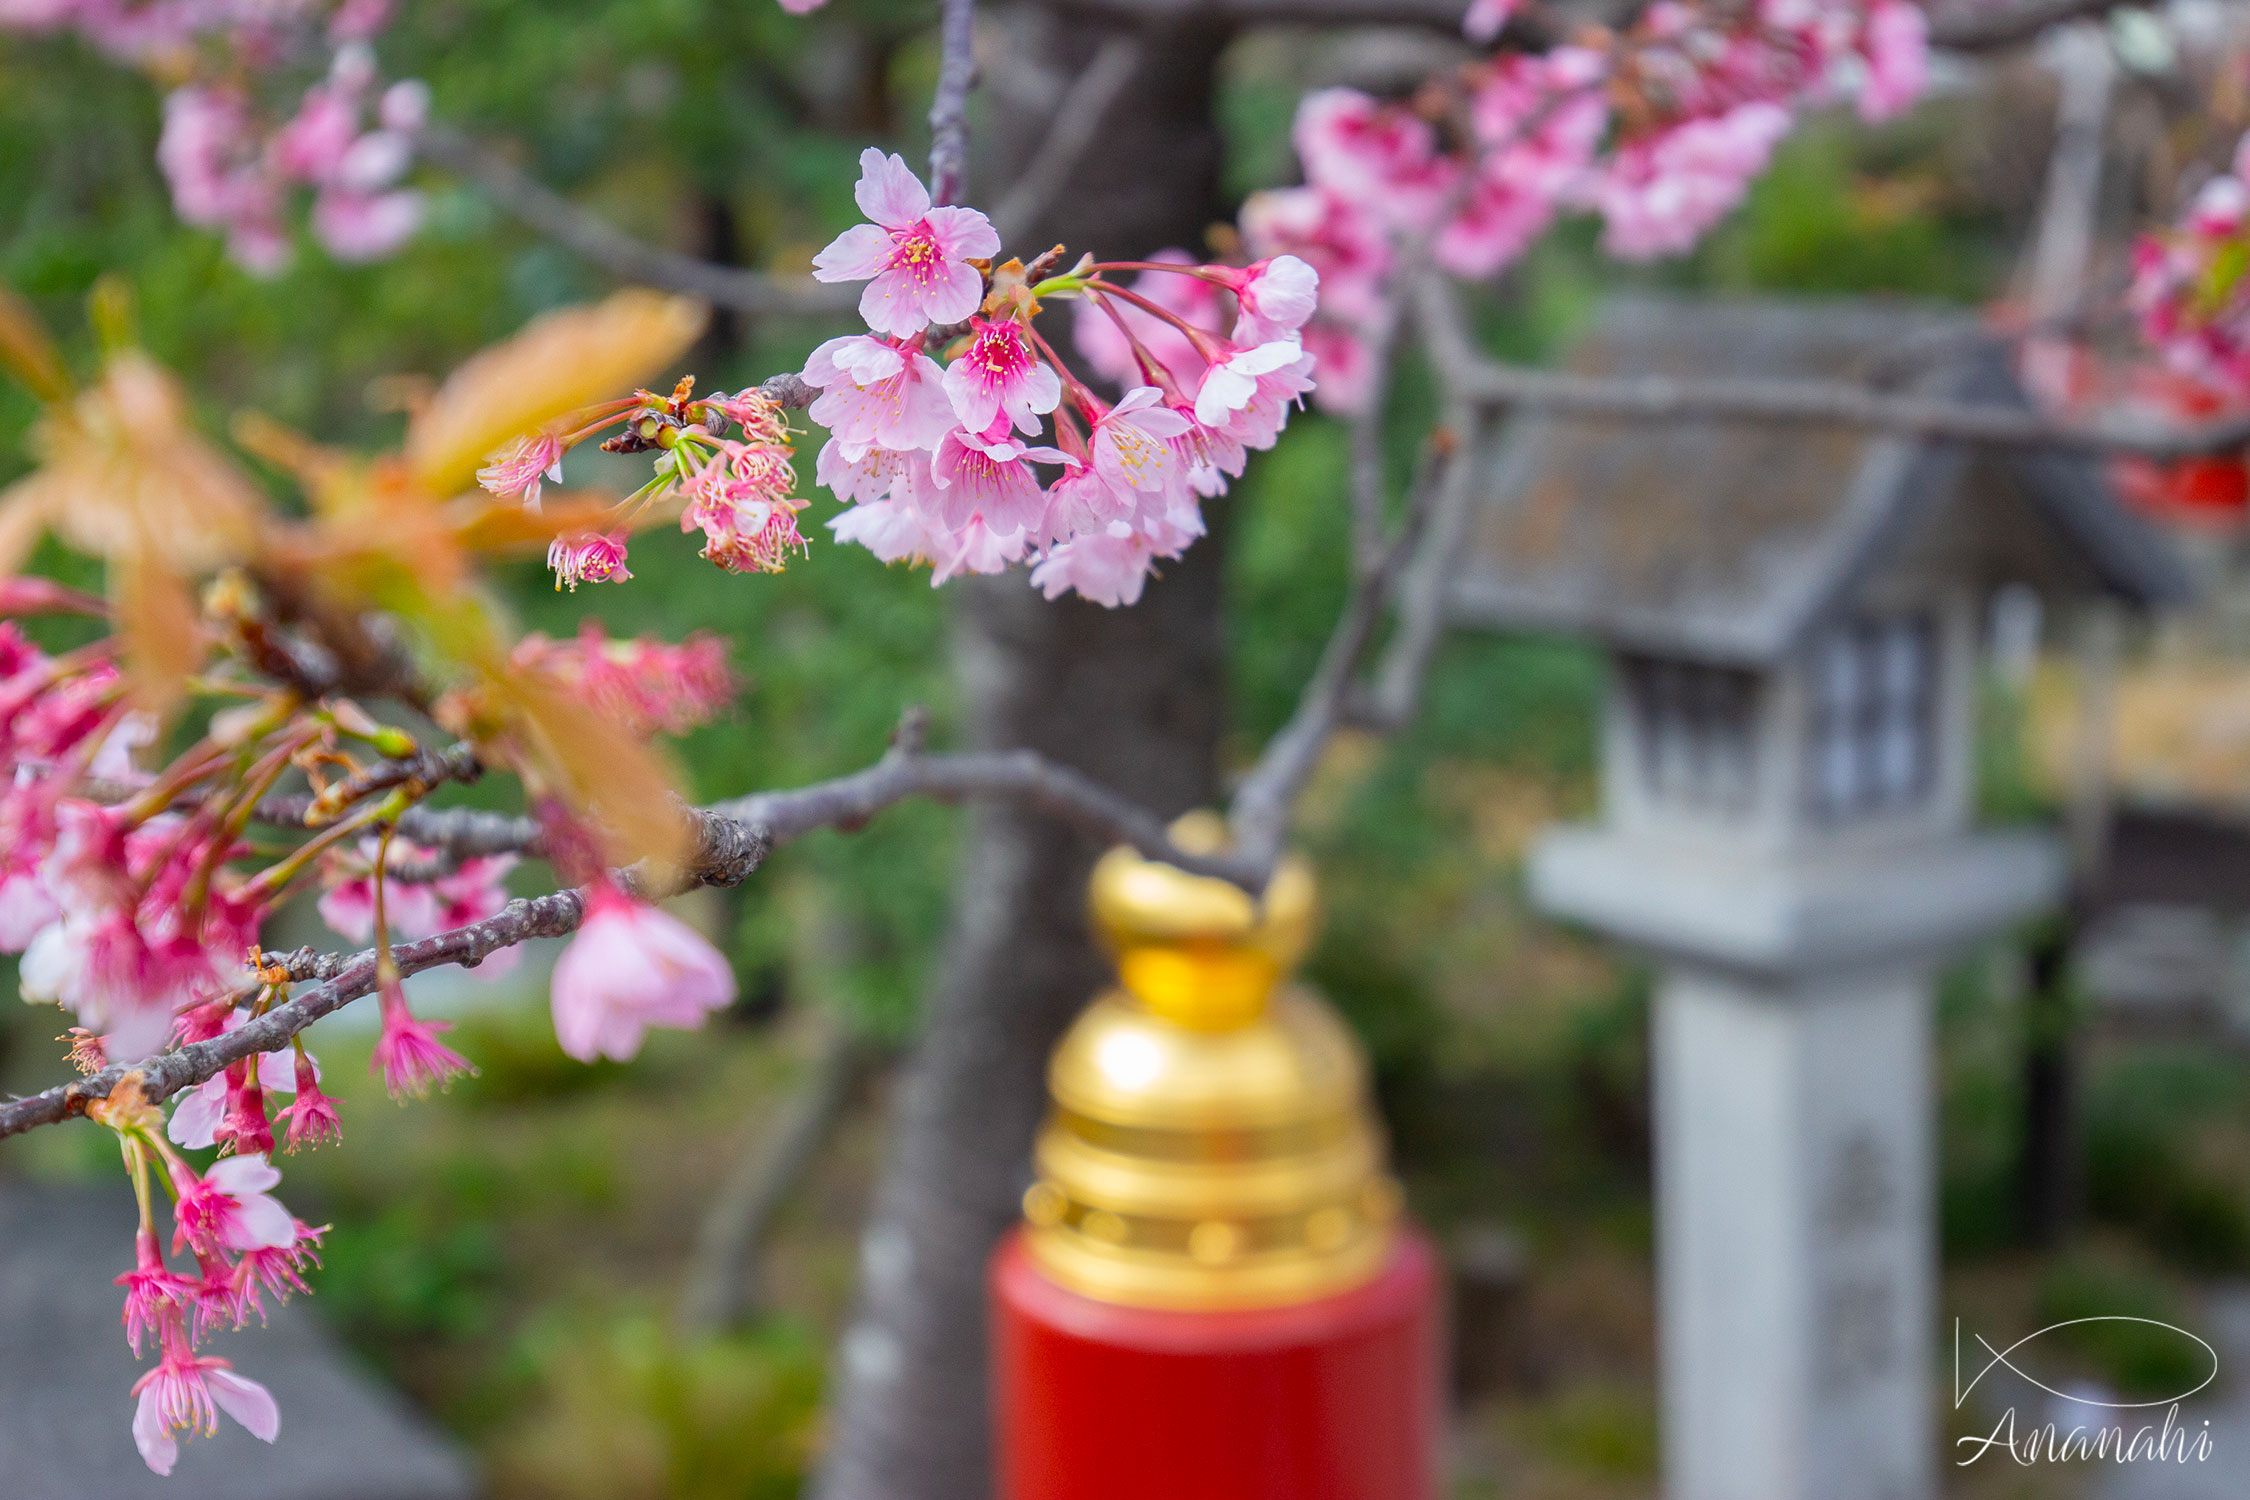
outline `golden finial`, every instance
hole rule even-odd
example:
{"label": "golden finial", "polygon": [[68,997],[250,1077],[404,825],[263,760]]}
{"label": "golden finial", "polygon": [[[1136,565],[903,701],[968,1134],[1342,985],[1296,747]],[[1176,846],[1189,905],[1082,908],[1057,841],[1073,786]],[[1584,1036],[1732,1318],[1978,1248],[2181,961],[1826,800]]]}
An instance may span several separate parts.
{"label": "golden finial", "polygon": [[[1388,1250],[1399,1194],[1386,1174],[1358,1047],[1327,1005],[1285,978],[1309,946],[1315,924],[1314,877],[1301,857],[1286,857],[1259,901],[1231,885],[1117,849],[1097,864],[1090,891],[1094,919],[1116,955],[1122,987],[1096,999],[1060,1044],[1049,1067],[1053,1108],[1036,1148],[1039,1178],[1023,1199],[1029,1252],[1051,1279],[1096,1299],[1142,1306],[1200,1308],[1268,1306],[1332,1295],[1373,1276]],[[1224,847],[1224,823],[1200,812],[1173,825],[1174,841],[1194,852]]]}

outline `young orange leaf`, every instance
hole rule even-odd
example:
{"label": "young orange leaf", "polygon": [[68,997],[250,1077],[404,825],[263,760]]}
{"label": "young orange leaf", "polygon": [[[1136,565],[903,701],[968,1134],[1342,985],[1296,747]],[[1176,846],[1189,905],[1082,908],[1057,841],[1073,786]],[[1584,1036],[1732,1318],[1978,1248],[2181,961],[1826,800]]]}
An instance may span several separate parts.
{"label": "young orange leaf", "polygon": [[67,399],[71,387],[60,356],[46,328],[28,302],[12,290],[0,284],[0,365],[21,382],[34,397],[47,404]]}

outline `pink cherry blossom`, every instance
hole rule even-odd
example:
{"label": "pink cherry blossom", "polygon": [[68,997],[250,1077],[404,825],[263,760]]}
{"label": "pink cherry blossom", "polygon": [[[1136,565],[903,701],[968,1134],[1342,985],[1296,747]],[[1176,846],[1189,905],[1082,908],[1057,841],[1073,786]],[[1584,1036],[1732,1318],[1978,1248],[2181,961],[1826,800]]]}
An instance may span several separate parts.
{"label": "pink cherry blossom", "polygon": [[732,501],[723,496],[707,496],[693,500],[681,516],[682,532],[700,529],[706,539],[699,555],[730,572],[783,572],[788,554],[807,550],[808,544],[798,531],[795,505],[760,501]]}
{"label": "pink cherry blossom", "polygon": [[[718,715],[734,697],[736,682],[727,665],[727,643],[716,635],[697,631],[676,644],[652,637],[611,638],[598,621],[588,619],[575,637],[554,641],[537,632],[526,637],[511,656],[512,666],[541,673],[590,705],[599,715],[636,735],[683,734]],[[500,880],[515,866],[513,855],[470,859],[432,881],[431,889],[440,899],[440,931],[496,915],[507,898]]]}
{"label": "pink cherry blossom", "polygon": [[1363,207],[1387,225],[1404,229],[1425,226],[1436,212],[1459,172],[1458,164],[1437,153],[1435,135],[1428,124],[1407,110],[1391,107],[1355,89],[1332,88],[1307,95],[1299,104],[1292,135],[1309,181]]}
{"label": "pink cherry blossom", "polygon": [[967,259],[993,257],[1000,249],[999,238],[982,212],[959,207],[933,207],[926,187],[900,157],[869,148],[861,155],[861,174],[854,197],[872,222],[849,229],[814,257],[815,278],[829,282],[869,280],[858,310],[873,331],[898,337],[910,336],[932,323],[947,324],[967,319],[983,297],[983,279]]}
{"label": "pink cherry blossom", "polygon": [[701,529],[706,539],[700,555],[731,572],[782,572],[788,554],[808,546],[797,530],[796,513],[802,504],[791,496],[796,482],[786,447],[761,441],[743,442],[721,439],[708,459],[687,480],[683,488],[689,500],[679,520],[683,532]]}
{"label": "pink cherry blossom", "polygon": [[[1194,413],[1197,421],[1208,427],[1222,429],[1255,447],[1269,446],[1279,422],[1269,424],[1268,409],[1278,411],[1286,400],[1311,388],[1310,361],[1295,340],[1278,340],[1251,348],[1238,349],[1207,369],[1195,395]],[[1265,442],[1251,442],[1243,431],[1264,431]]]}
{"label": "pink cherry blossom", "polygon": [[980,512],[940,541],[932,557],[934,588],[963,573],[998,574],[1027,555],[1030,533],[1026,530],[1002,530],[992,526]]}
{"label": "pink cherry blossom", "polygon": [[224,1149],[243,1155],[270,1155],[274,1145],[263,1091],[247,1063],[239,1060],[229,1066],[224,1075],[227,1087],[225,1112],[214,1132],[214,1141]]}
{"label": "pink cherry blossom", "polygon": [[1054,448],[1028,447],[1007,436],[989,433],[981,435],[958,430],[946,434],[932,462],[932,482],[936,492],[930,499],[930,517],[951,532],[964,532],[976,520],[999,539],[1019,534],[1039,523],[1047,502],[1027,459],[1053,463],[1073,462]]}
{"label": "pink cherry blossom", "polygon": [[556,537],[550,544],[546,563],[555,576],[557,589],[575,590],[582,583],[602,583],[629,579],[633,576],[627,565],[627,535],[623,531],[611,533],[581,532]]}
{"label": "pink cherry blossom", "polygon": [[650,1026],[697,1029],[707,1013],[731,1005],[736,993],[734,977],[722,955],[694,929],[654,907],[635,902],[604,881],[589,890],[587,919],[554,967],[551,995],[555,1033],[565,1052],[586,1063],[604,1056],[623,1061],[636,1055]]}
{"label": "pink cherry blossom", "polygon": [[2250,134],[2239,144],[2232,171],[2214,176],[2202,186],[2174,229],[2144,236],[2135,244],[2127,303],[2139,317],[2142,336],[2159,351],[2170,370],[2211,386],[2240,388],[2250,383],[2250,281],[2236,273],[2246,223],[2250,223]]}
{"label": "pink cherry blossom", "polygon": [[1467,39],[1480,43],[1488,43],[1496,39],[1520,4],[1520,0],[1471,0],[1471,4],[1462,17],[1462,32]]}
{"label": "pink cherry blossom", "polygon": [[1763,100],[1743,104],[1713,119],[1695,119],[1621,148],[1592,191],[1593,202],[1605,219],[1603,247],[1620,258],[1643,260],[1683,252],[1743,198],[1751,179],[1763,170],[1773,148],[1791,124],[1786,109]]}
{"label": "pink cherry blossom", "polygon": [[899,486],[927,478],[930,454],[922,449],[900,450],[882,447],[855,448],[832,438],[816,456],[815,479],[841,500],[864,502],[879,500],[896,492]]}
{"label": "pink cherry blossom", "polygon": [[316,196],[310,221],[314,232],[332,255],[344,262],[366,262],[390,256],[415,234],[423,218],[423,198],[412,189],[372,194],[331,186]]}
{"label": "pink cherry blossom", "polygon": [[370,1061],[370,1070],[382,1077],[389,1092],[397,1099],[426,1096],[431,1089],[447,1087],[454,1078],[475,1072],[468,1061],[436,1039],[451,1027],[449,1022],[417,1019],[408,1006],[402,987],[393,979],[380,988],[382,1031]]}
{"label": "pink cherry blossom", "polygon": [[190,86],[174,90],[166,99],[157,157],[181,219],[192,225],[226,230],[231,257],[256,275],[277,273],[289,259],[289,244],[280,222],[283,188],[280,179],[266,167],[250,124],[247,101],[231,89]]}
{"label": "pink cherry blossom", "polygon": [[159,1337],[166,1328],[179,1323],[192,1304],[198,1283],[171,1271],[165,1262],[160,1241],[153,1228],[144,1226],[136,1232],[136,1268],[117,1276],[113,1283],[125,1289],[126,1295],[121,1316],[128,1341],[136,1355],[142,1353],[144,1342]]}
{"label": "pink cherry blossom", "polygon": [[1303,347],[1315,360],[1320,377],[1313,396],[1322,410],[1339,416],[1361,413],[1373,392],[1373,369],[1366,342],[1361,336],[1337,324],[1317,320],[1305,327]]}
{"label": "pink cherry blossom", "polygon": [[823,391],[809,406],[808,416],[829,429],[833,440],[855,450],[878,448],[901,451],[933,448],[954,419],[944,388],[945,371],[918,349],[901,349],[872,336],[857,335],[831,339],[816,348],[806,363],[802,379]]}
{"label": "pink cherry blossom", "polygon": [[1238,300],[1238,317],[1230,336],[1234,342],[1253,345],[1295,336],[1318,307],[1319,273],[1306,261],[1290,253],[1259,260],[1240,273],[1220,273]]}
{"label": "pink cherry blossom", "polygon": [[531,510],[538,510],[544,481],[560,482],[563,447],[559,434],[542,431],[513,439],[476,472],[479,486],[502,499],[516,500]]}
{"label": "pink cherry blossom", "polygon": [[1480,150],[1466,190],[1443,225],[1433,248],[1440,265],[1465,277],[1487,277],[1514,261],[1551,225],[1562,199],[1582,181],[1608,123],[1608,106],[1600,92],[1588,86],[1600,78],[1603,64],[1583,49],[1559,49],[1549,56],[1499,58],[1470,100],[1470,113]]}
{"label": "pink cherry blossom", "polygon": [[[1119,485],[1093,464],[1070,468],[1048,488],[1048,511],[1038,531],[1042,539],[1064,540],[1079,534],[1104,532],[1113,525],[1128,526],[1139,510],[1139,497],[1131,487]],[[1173,448],[1174,465],[1184,474],[1184,462]]]}
{"label": "pink cherry blossom", "polygon": [[1155,549],[1147,537],[1132,532],[1122,537],[1100,534],[1081,536],[1057,545],[1032,569],[1029,580],[1051,600],[1073,590],[1090,601],[1112,608],[1137,604],[1154,561]]}
{"label": "pink cherry blossom", "polygon": [[1132,490],[1164,492],[1184,482],[1184,472],[1170,441],[1188,431],[1188,419],[1163,404],[1162,393],[1153,387],[1141,386],[1129,391],[1094,423],[1091,446],[1094,466],[1113,484]]}
{"label": "pink cherry blossom", "polygon": [[320,1089],[316,1065],[310,1055],[299,1048],[295,1067],[295,1097],[291,1104],[278,1111],[275,1118],[289,1120],[285,1148],[291,1152],[341,1140],[340,1119],[334,1101]]}
{"label": "pink cherry blossom", "polygon": [[1058,374],[1034,353],[1021,326],[1012,320],[977,320],[972,322],[973,337],[967,350],[943,371],[944,390],[962,427],[972,432],[986,432],[1002,414],[1023,434],[1039,433],[1040,417],[1057,409],[1062,388]]}
{"label": "pink cherry blossom", "polygon": [[184,1164],[175,1162],[172,1172],[179,1196],[175,1207],[176,1241],[208,1253],[287,1247],[296,1241],[296,1221],[269,1191],[282,1176],[261,1154],[223,1158],[198,1178]]}
{"label": "pink cherry blossom", "polygon": [[1319,276],[1320,315],[1352,322],[1367,322],[1381,310],[1384,295],[1380,283],[1393,260],[1386,233],[1372,217],[1342,197],[1323,188],[1309,186],[1256,193],[1245,203],[1240,222],[1246,245],[1254,254],[1270,257],[1291,254],[1312,266]]}
{"label": "pink cherry blossom", "polygon": [[1927,16],[1921,7],[1906,0],[1879,0],[1867,10],[1863,43],[1867,74],[1856,99],[1858,111],[1864,120],[1878,121],[1895,116],[1914,103],[1926,90],[1928,82]]}
{"label": "pink cherry blossom", "polygon": [[319,1265],[317,1250],[327,1226],[315,1227],[296,1221],[291,1244],[278,1247],[256,1247],[243,1251],[225,1287],[235,1325],[240,1328],[252,1315],[264,1319],[264,1298],[268,1295],[285,1304],[293,1294],[311,1293],[303,1274],[307,1267]]}
{"label": "pink cherry blossom", "polygon": [[858,543],[886,563],[928,559],[936,545],[920,515],[908,505],[889,499],[854,503],[825,523],[838,542]]}
{"label": "pink cherry blossom", "polygon": [[138,1402],[131,1430],[146,1465],[159,1475],[169,1475],[178,1460],[178,1434],[215,1436],[221,1410],[256,1437],[270,1444],[278,1437],[279,1415],[275,1400],[263,1385],[235,1374],[227,1359],[196,1355],[183,1339],[166,1339],[159,1364],[141,1377],[131,1389]]}
{"label": "pink cherry blossom", "polygon": [[333,175],[360,132],[360,103],[355,91],[333,80],[314,85],[304,94],[297,111],[276,133],[269,148],[275,167],[305,182],[321,182]]}
{"label": "pink cherry blossom", "polygon": [[410,135],[422,128],[427,119],[430,101],[430,89],[422,80],[409,79],[392,83],[380,97],[377,113],[380,124],[387,131]]}

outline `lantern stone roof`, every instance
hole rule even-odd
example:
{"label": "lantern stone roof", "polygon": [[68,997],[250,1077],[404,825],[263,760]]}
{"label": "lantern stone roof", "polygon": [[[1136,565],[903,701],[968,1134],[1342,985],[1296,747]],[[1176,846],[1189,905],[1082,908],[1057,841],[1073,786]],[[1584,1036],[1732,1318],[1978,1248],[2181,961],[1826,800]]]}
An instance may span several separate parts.
{"label": "lantern stone roof", "polygon": [[[2117,500],[2098,456],[2055,450],[1993,449],[1823,425],[1637,421],[1528,413],[1509,420],[1476,461],[1487,465],[1448,593],[1449,613],[1462,624],[1588,633],[1623,648],[1752,667],[1779,661],[1812,626],[1848,608],[1857,585],[1900,563],[1948,568],[1984,586],[2023,581],[2052,596],[2103,593],[2143,608],[2183,599],[2188,582],[2164,538]],[[1868,301],[1735,301],[1639,295],[1610,299],[1566,363],[1587,374],[1839,378],[1914,393],[2026,405],[2001,348],[1967,312],[1923,304]]]}

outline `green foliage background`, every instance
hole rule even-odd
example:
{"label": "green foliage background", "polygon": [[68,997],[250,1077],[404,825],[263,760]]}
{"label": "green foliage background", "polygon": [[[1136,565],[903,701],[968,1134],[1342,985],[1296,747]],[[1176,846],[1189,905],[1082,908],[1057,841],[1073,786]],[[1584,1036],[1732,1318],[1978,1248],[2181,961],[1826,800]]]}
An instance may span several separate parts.
{"label": "green foliage background", "polygon": [[[585,1222],[658,1223],[709,1189],[745,1099],[777,1083],[774,1058],[736,1031],[591,1073],[568,1066],[534,1017],[482,1021],[469,1040],[486,1076],[443,1101],[392,1118],[355,1095],[354,1143],[293,1169],[339,1225],[323,1297],[360,1345],[511,1471],[537,1476],[542,1451],[579,1454],[588,1475],[634,1474],[650,1495],[789,1494],[815,1436],[818,1337],[796,1313],[712,1346],[670,1353],[658,1328],[677,1246],[654,1241],[557,1259]],[[1526,830],[1592,807],[1597,655],[1569,642],[1459,637],[1443,649],[1420,720],[1386,746],[1348,741],[1322,770],[1304,837],[1320,863],[1331,923],[1311,970],[1366,1038],[1418,1211],[1440,1225],[1500,1215],[1524,1226],[1546,1262],[1617,1266],[1627,1293],[1646,1277],[1646,980],[1526,912],[1517,867]],[[381,47],[389,71],[431,81],[438,115],[515,153],[526,168],[632,232],[689,250],[792,270],[850,219],[855,156],[870,142],[916,155],[933,64],[925,4],[844,0],[805,20],[758,0],[435,0],[409,4]],[[157,91],[69,41],[0,36],[0,277],[29,295],[84,359],[83,299],[100,274],[131,281],[148,345],[186,375],[212,431],[250,407],[336,443],[393,442],[400,419],[369,407],[369,381],[403,373],[435,374],[544,309],[600,294],[605,279],[431,172],[429,229],[390,262],[343,267],[307,245],[285,276],[259,282],[228,264],[215,237],[177,223],[153,164]],[[563,634],[592,612],[614,633],[718,631],[745,683],[737,709],[676,747],[697,796],[793,785],[867,763],[906,703],[931,705],[939,744],[956,732],[943,601],[925,576],[823,543],[781,578],[732,578],[699,562],[685,538],[656,534],[635,546],[633,582],[561,596],[529,561],[502,580],[526,626]],[[1794,138],[1739,212],[1688,261],[1641,269],[1604,263],[1586,223],[1567,223],[1480,300],[1482,333],[1512,358],[1551,357],[1609,287],[1637,283],[1728,294],[1879,294],[1977,301],[1998,292],[2015,227],[1960,159],[1975,120],[1942,103],[1880,133],[1825,119]],[[807,838],[731,899],[724,921],[748,991],[847,1008],[869,1031],[904,1039],[943,922],[957,816],[907,805],[853,834]],[[2166,1265],[2250,1268],[2250,1209],[2219,1167],[2250,1126],[2242,1068],[2208,1058],[2151,1058],[2098,1082],[2091,1095],[2094,1209],[2132,1239],[2055,1268],[2040,1295],[2066,1309],[2114,1282],[2161,1306]],[[1342,429],[1308,414],[1230,498],[1231,751],[1244,761],[1287,714],[1342,600],[1348,573]],[[2002,1251],[2013,1140],[2015,1012],[1978,973],[1949,985],[1943,1012],[1948,1244],[1965,1257]],[[1634,1481],[1652,1466],[1651,1405],[1625,1359],[1523,1417],[1516,1440],[1587,1473]],[[1309,65],[1304,48],[1257,38],[1238,47],[1222,102],[1233,192],[1288,179],[1287,121]],[[705,385],[735,386],[796,363],[827,328],[723,323],[693,361]],[[1409,368],[1397,394],[1393,475],[1403,481],[1433,408],[1426,372]],[[832,1317],[850,1283],[848,1249],[796,1281],[805,1318]],[[20,472],[29,405],[0,389],[0,483]],[[1987,755],[1996,811],[2036,816],[2003,742]],[[2148,1352],[2089,1350],[2130,1384]],[[632,478],[584,463],[573,480]],[[50,1167],[77,1148],[40,1141]],[[731,1449],[715,1432],[765,1433]]]}

